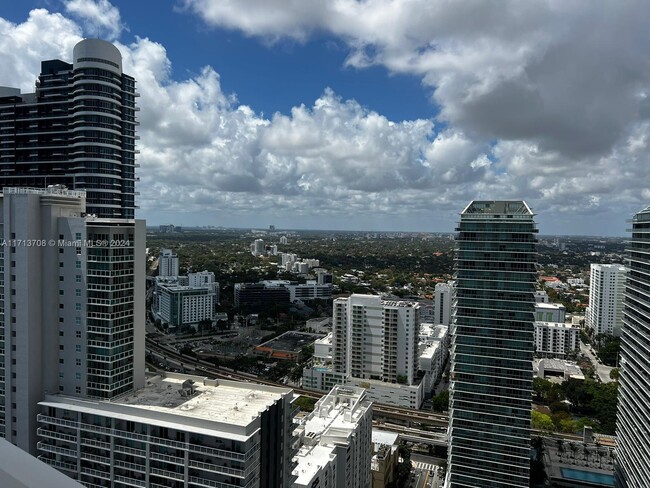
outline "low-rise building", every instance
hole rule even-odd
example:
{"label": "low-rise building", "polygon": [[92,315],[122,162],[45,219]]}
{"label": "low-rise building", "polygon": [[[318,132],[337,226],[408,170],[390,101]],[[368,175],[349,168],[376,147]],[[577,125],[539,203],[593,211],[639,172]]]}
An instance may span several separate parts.
{"label": "low-rise building", "polygon": [[259,345],[254,348],[255,354],[275,359],[295,361],[298,361],[305,347],[310,346],[323,337],[321,334],[315,334],[303,332],[288,331],[272,339]]}
{"label": "low-rise building", "polygon": [[536,321],[564,323],[566,318],[566,309],[564,305],[557,303],[552,303],[544,302],[544,303],[535,303],[535,315]]}
{"label": "low-rise building", "polygon": [[399,457],[398,446],[398,439],[399,435],[397,433],[373,429],[372,436],[373,450],[373,454],[371,462],[372,488],[384,488],[395,480],[398,461]]}
{"label": "low-rise building", "polygon": [[420,331],[420,341],[419,370],[425,372],[423,380],[425,396],[431,394],[434,386],[443,374],[449,351],[449,342],[448,327],[443,325],[422,324]]}

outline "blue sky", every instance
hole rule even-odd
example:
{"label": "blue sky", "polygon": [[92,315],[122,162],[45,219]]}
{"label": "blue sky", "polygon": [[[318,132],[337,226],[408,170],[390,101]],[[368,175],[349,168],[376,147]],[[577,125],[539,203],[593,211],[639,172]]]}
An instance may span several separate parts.
{"label": "blue sky", "polygon": [[29,90],[38,72],[40,60],[57,57],[70,60],[72,46],[82,37],[100,37],[115,43],[123,53],[125,70],[137,78],[140,92],[140,216],[152,223],[334,229],[452,231],[459,212],[471,199],[525,199],[539,215],[540,231],[545,234],[624,235],[625,219],[650,202],[649,125],[650,62],[646,52],[650,6],[641,0],[590,8],[589,3],[503,1],[498,7],[462,0],[450,3],[440,0],[312,0],[137,0],[27,0],[0,3],[0,83]]}

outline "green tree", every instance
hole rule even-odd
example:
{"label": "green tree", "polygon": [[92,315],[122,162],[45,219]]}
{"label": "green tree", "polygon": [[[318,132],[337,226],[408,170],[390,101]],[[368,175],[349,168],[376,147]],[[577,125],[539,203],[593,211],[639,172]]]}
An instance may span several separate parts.
{"label": "green tree", "polygon": [[449,406],[449,390],[444,390],[437,395],[433,397],[432,402],[432,411],[442,412],[448,410]]}
{"label": "green tree", "polygon": [[531,425],[533,429],[551,432],[555,430],[555,426],[550,416],[542,413],[536,410],[532,410],[531,417]]}

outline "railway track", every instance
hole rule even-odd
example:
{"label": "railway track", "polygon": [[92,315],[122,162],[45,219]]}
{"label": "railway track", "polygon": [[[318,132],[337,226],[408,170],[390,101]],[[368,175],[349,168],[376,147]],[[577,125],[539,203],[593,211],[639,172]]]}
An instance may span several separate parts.
{"label": "railway track", "polygon": [[[172,359],[186,367],[194,370],[196,374],[216,379],[227,379],[278,387],[288,387],[286,385],[262,379],[254,375],[235,371],[229,368],[215,367],[212,363],[192,356],[181,354],[172,347],[159,344],[151,338],[146,338],[146,352],[151,352],[159,357]],[[448,415],[383,404],[375,402],[373,406],[373,416],[377,419],[395,419],[411,423],[418,423],[422,425],[434,427],[447,427],[449,423]],[[579,435],[562,433],[550,433],[538,430],[531,430],[531,437],[551,437],[555,439],[559,439],[582,442],[583,438]],[[316,400],[323,397],[325,393],[299,388],[291,387],[296,394]]]}
{"label": "railway track", "polygon": [[[210,362],[187,355],[181,354],[172,347],[164,346],[147,337],[146,346],[148,352],[152,352],[158,356],[176,361],[200,374],[213,378],[229,379],[278,387],[288,387],[285,385],[262,379],[252,374],[237,372],[228,368],[216,367]],[[411,422],[418,422],[435,426],[446,425],[449,419],[446,415],[375,403],[373,407],[373,413],[378,417],[384,416]],[[296,394],[317,400],[324,396],[324,393],[295,387],[291,387]]]}

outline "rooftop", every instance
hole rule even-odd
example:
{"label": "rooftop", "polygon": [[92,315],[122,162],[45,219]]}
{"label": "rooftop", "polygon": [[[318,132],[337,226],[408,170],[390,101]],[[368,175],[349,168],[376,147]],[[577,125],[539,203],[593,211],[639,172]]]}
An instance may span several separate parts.
{"label": "rooftop", "polygon": [[190,379],[194,393],[189,396],[182,396],[179,391],[190,377],[183,375],[169,375],[166,377],[156,376],[148,379],[146,387],[126,396],[112,401],[113,404],[127,405],[145,410],[171,413],[181,416],[197,418],[243,426],[247,425],[255,417],[280,398],[279,392],[261,390],[253,384],[219,381],[197,381],[198,378]]}
{"label": "rooftop", "polygon": [[258,346],[259,347],[264,347],[279,351],[286,351],[298,353],[304,346],[309,345],[316,341],[317,339],[321,339],[325,336],[322,334],[307,333],[301,332],[289,331]]}
{"label": "rooftop", "polygon": [[532,216],[533,212],[524,201],[473,201],[463,210],[462,215],[474,214],[491,215],[525,215]]}
{"label": "rooftop", "polygon": [[62,408],[80,412],[158,425],[185,431],[211,435],[218,435],[239,440],[245,440],[256,431],[258,415],[286,395],[292,395],[292,389],[224,380],[212,380],[195,376],[167,373],[149,377],[144,388],[109,401],[86,399],[61,395],[48,395],[40,405]]}

